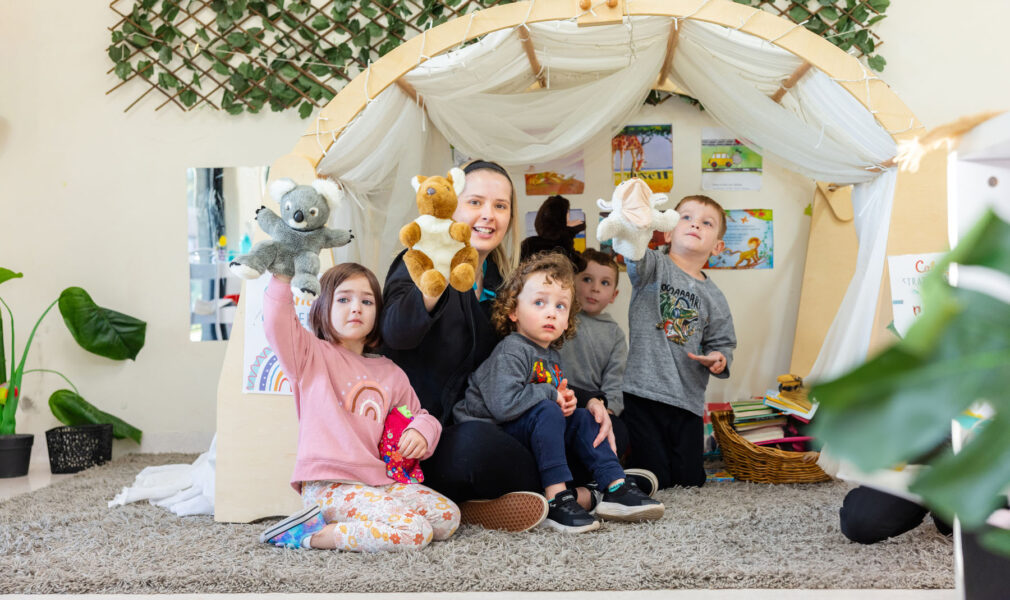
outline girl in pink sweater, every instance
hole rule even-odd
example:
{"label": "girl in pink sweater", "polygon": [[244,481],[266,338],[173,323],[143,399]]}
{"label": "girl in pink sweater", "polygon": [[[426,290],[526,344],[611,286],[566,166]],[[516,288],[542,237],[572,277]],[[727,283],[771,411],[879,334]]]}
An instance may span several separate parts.
{"label": "girl in pink sweater", "polygon": [[404,405],[415,416],[399,438],[399,451],[404,459],[426,459],[433,453],[441,432],[441,423],[422,408],[404,372],[387,358],[368,353],[379,345],[379,317],[383,297],[375,276],[369,269],[354,263],[343,263],[328,270],[321,279],[321,291],[309,314],[311,333],[302,326],[295,313],[289,279],[274,275],[264,295],[264,325],[267,338],[292,384],[299,425],[296,463],[291,484],[300,493],[306,509],[262,533],[261,540],[281,546],[369,552],[417,549],[450,536],[459,526],[460,513],[453,501],[418,483],[402,484],[391,479],[379,454],[379,443],[387,413]]}

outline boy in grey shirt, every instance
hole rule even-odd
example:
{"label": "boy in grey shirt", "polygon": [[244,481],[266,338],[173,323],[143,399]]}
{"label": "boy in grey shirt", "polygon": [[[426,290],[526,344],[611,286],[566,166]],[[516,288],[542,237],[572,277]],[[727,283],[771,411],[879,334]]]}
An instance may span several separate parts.
{"label": "boy in grey shirt", "polygon": [[706,196],[696,195],[683,198],[676,208],[681,218],[674,230],[664,235],[670,245],[668,255],[649,249],[640,261],[628,261],[628,271],[633,287],[629,311],[630,347],[623,383],[625,409],[623,419],[629,430],[631,445],[630,465],[651,470],[659,480],[659,487],[704,485],[706,477],[703,465],[704,397],[709,375],[727,379],[736,339],[729,307],[721,291],[702,271],[709,258],[724,249],[725,213],[717,202]]}
{"label": "boy in grey shirt", "polygon": [[[571,452],[591,471],[603,493],[596,509],[596,515],[613,520],[636,521],[660,518],[665,507],[641,492],[634,482],[629,482],[611,447],[606,444],[592,445],[600,426],[588,408],[576,408],[575,394],[568,389],[557,348],[574,333],[578,303],[574,298],[574,275],[570,261],[559,253],[541,253],[528,258],[508,278],[498,291],[492,321],[499,333],[506,336],[487,359],[471,376],[465,398],[453,408],[455,421],[483,420],[495,423],[529,449],[535,458],[548,501],[547,525],[565,533],[579,533],[599,528],[599,521],[578,504],[576,495],[565,485],[573,479],[566,453]],[[606,412],[603,406],[595,406],[590,410]]]}

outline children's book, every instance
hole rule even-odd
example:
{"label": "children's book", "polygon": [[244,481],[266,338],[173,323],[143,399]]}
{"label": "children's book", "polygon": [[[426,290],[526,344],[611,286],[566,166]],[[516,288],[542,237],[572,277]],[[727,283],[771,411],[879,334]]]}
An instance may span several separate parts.
{"label": "children's book", "polygon": [[800,396],[784,396],[775,390],[768,390],[764,398],[764,404],[768,406],[786,413],[794,415],[808,421],[813,417],[817,410],[818,404],[812,402],[807,398]]}
{"label": "children's book", "polygon": [[753,443],[769,440],[785,438],[785,432],[783,426],[770,426],[739,432],[740,436]]}

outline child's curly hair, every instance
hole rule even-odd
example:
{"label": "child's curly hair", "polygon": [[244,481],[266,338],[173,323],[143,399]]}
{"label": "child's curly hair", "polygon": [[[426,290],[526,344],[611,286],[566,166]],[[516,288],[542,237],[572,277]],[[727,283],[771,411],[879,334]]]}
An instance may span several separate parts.
{"label": "child's curly hair", "polygon": [[518,297],[530,276],[537,273],[545,273],[548,283],[557,282],[562,288],[571,290],[571,302],[567,326],[563,334],[550,344],[552,348],[559,349],[565,341],[572,338],[576,331],[576,318],[581,308],[575,296],[575,274],[570,260],[560,252],[544,251],[533,255],[526,259],[511,273],[498,290],[491,319],[492,323],[499,335],[505,336],[518,329],[516,324],[508,316],[516,310]]}

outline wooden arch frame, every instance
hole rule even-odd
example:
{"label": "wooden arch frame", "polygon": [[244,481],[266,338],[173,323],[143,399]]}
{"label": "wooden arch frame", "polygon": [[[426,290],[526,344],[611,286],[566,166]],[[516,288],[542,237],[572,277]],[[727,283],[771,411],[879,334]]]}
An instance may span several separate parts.
{"label": "wooden arch frame", "polygon": [[[420,63],[423,56],[434,56],[489,33],[529,23],[573,19],[584,25],[618,22],[623,16],[662,16],[706,22],[740,30],[777,45],[806,61],[781,87],[778,98],[812,65],[839,83],[867,109],[896,142],[920,135],[923,126],[887,85],[864,68],[859,61],[803,27],[764,11],[727,0],[618,0],[611,9],[604,0],[592,0],[594,14],[587,14],[579,6],[580,0],[528,0],[472,13],[437,26],[401,44],[351,81],[317,115],[291,152],[274,161],[269,178],[290,177],[302,182],[316,178],[316,168],[339,133],[376,96]],[[290,514],[300,507],[300,500],[286,483],[293,468],[298,425],[290,397],[240,393],[237,382],[242,379],[245,301],[243,297],[235,316],[236,326],[228,344],[218,384],[217,453],[215,519],[219,521],[246,522],[268,516]],[[924,209],[922,199],[939,188],[936,183],[921,176],[910,184],[899,184],[893,218],[907,220],[910,228],[945,240],[946,214]],[[838,230],[850,231],[851,207],[845,217],[847,194],[833,199],[833,192],[823,191],[834,212],[814,208],[814,219],[835,219]],[[832,290],[840,298],[844,291],[844,276],[834,272],[827,281],[818,279],[816,287]],[[832,249],[821,261],[840,261],[838,249]],[[814,263],[808,250],[804,289]],[[912,252],[900,243],[889,242],[889,249]],[[824,331],[812,331],[807,337],[823,340]],[[677,40],[671,34],[666,65]],[[797,323],[807,321],[802,301]],[[945,173],[942,167],[935,165],[925,172]],[[263,434],[264,423],[269,423],[270,435]]]}
{"label": "wooden arch frame", "polygon": [[578,0],[527,0],[482,10],[444,23],[410,39],[391,51],[353,79],[319,113],[290,153],[278,160],[274,167],[289,176],[313,177],[317,166],[340,132],[376,96],[425,60],[492,32],[531,23],[558,20],[579,19],[580,25],[592,25],[614,22],[625,16],[665,16],[677,20],[688,19],[716,24],[741,31],[767,41],[800,57],[808,64],[818,68],[849,92],[867,109],[896,142],[912,137],[923,128],[918,119],[887,85],[852,56],[801,26],[765,11],[728,0],[619,0],[613,9],[599,1],[590,14],[580,8]]}

